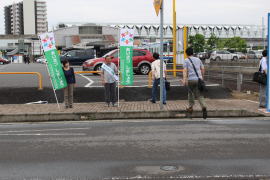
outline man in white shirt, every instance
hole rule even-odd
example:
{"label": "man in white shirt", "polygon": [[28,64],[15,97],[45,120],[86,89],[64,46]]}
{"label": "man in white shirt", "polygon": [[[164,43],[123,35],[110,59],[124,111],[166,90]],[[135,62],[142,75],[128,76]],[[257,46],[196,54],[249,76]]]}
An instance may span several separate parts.
{"label": "man in white shirt", "polygon": [[[259,100],[260,102],[259,107],[262,108],[266,108],[266,85],[261,84],[259,85],[260,87],[259,86],[260,92],[260,96]],[[263,57],[260,62],[260,69],[261,73],[263,73],[267,74],[267,67],[268,69],[267,62],[267,50],[264,50],[262,53]]]}
{"label": "man in white shirt", "polygon": [[[160,83],[160,63],[159,54],[154,52],[153,57],[156,60],[151,64],[152,74],[153,85],[152,88],[152,97],[151,101],[152,103],[156,103],[156,99],[158,86]],[[166,105],[166,94],[165,81],[164,79],[163,88],[163,104]],[[163,61],[163,77],[165,80],[166,76],[165,72],[166,70],[166,65]]]}

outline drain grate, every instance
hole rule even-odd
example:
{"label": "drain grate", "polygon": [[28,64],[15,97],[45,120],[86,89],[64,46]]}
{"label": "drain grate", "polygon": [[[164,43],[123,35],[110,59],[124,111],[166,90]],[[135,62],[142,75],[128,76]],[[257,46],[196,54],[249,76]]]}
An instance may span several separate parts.
{"label": "drain grate", "polygon": [[178,167],[174,166],[161,166],[160,169],[164,171],[177,171],[178,169]]}

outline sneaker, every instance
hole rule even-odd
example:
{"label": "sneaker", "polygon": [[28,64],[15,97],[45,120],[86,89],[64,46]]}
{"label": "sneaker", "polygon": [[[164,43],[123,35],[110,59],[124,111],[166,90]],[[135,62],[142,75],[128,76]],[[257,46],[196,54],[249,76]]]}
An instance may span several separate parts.
{"label": "sneaker", "polygon": [[163,105],[167,105],[167,103],[165,102],[163,102]]}
{"label": "sneaker", "polygon": [[72,104],[70,107],[69,105],[69,108],[73,108]]}
{"label": "sneaker", "polygon": [[157,101],[150,100],[151,103],[155,104],[156,102]]}
{"label": "sneaker", "polygon": [[188,118],[192,119],[193,107],[190,107],[186,109],[187,114],[186,112],[187,119]]}
{"label": "sneaker", "polygon": [[260,105],[259,108],[266,108],[266,106],[262,105]]}
{"label": "sneaker", "polygon": [[203,119],[207,119],[207,109],[205,108],[202,109],[203,113]]}
{"label": "sneaker", "polygon": [[186,109],[187,112],[191,114],[193,113],[193,109],[194,108],[190,107]]}

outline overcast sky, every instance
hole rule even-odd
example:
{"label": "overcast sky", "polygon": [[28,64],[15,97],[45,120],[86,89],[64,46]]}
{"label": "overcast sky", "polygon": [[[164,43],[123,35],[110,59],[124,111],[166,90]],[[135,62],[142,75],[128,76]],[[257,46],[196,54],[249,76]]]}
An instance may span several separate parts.
{"label": "overcast sky", "polygon": [[[153,6],[153,0],[46,0],[48,8],[48,19],[50,28],[60,22],[87,22],[124,23],[158,23],[159,19],[155,14]],[[262,24],[262,17],[265,17],[265,23],[266,21],[267,13],[270,12],[270,0],[177,0],[177,22],[183,24],[257,24],[255,25]],[[17,2],[20,0],[0,0],[0,34],[4,34],[4,24],[3,7],[13,2]],[[172,15],[171,11],[172,9],[172,0],[165,0],[165,23],[171,23]]]}

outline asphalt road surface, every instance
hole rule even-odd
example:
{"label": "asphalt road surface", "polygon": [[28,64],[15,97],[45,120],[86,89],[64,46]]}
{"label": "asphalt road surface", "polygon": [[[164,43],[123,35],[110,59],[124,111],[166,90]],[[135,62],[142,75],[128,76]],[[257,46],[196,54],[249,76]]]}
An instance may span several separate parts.
{"label": "asphalt road surface", "polygon": [[270,155],[269,151],[270,145],[270,121],[263,119],[212,119],[208,121],[192,120],[167,120],[134,120],[87,122],[70,122],[27,124],[0,124],[0,179],[59,179],[63,180],[70,179],[88,179],[92,180],[103,179],[115,179],[119,180],[130,179],[215,179],[262,179],[270,176]]}
{"label": "asphalt road surface", "polygon": [[[0,65],[0,72],[39,72],[42,74],[44,87],[51,87],[51,83],[47,72],[46,65],[42,64],[34,63],[33,65],[33,63],[29,65],[27,64],[18,64]],[[1,75],[0,82],[0,87],[6,87],[4,88],[13,87],[38,87],[38,80],[36,76],[30,75]],[[102,86],[100,78],[100,76],[91,74],[79,74],[81,75],[76,75],[77,87],[100,87]],[[148,84],[148,76],[144,75],[135,75],[134,78],[134,86],[146,87]],[[174,78],[170,76],[169,75],[168,79],[171,83],[171,85],[176,86],[180,86],[179,78]],[[73,68],[76,71],[82,71],[82,69],[79,65]]]}

